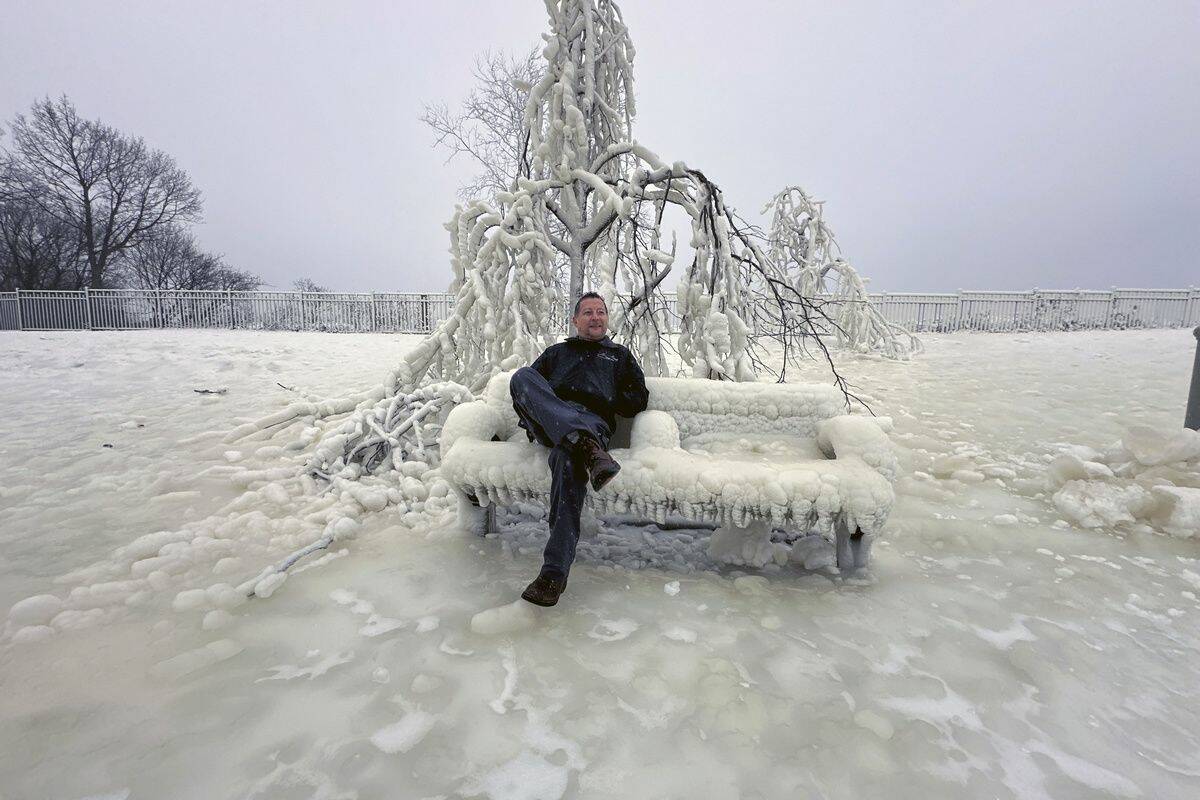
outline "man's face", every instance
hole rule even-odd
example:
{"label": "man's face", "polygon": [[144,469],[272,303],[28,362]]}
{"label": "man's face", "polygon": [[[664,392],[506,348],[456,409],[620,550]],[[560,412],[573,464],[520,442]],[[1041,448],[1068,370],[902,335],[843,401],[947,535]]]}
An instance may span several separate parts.
{"label": "man's face", "polygon": [[607,334],[608,314],[603,300],[598,298],[586,298],[581,302],[578,312],[572,319],[579,337],[587,340],[598,341]]}

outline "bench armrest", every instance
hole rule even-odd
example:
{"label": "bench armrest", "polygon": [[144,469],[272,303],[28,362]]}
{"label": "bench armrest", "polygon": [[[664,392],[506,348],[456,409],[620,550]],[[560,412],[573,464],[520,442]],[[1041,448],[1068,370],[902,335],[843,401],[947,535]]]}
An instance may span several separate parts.
{"label": "bench armrest", "polygon": [[630,434],[630,450],[648,447],[654,447],[670,449],[678,449],[680,445],[680,433],[678,425],[672,416],[665,411],[649,410],[637,414],[633,419]]}
{"label": "bench armrest", "polygon": [[457,406],[448,415],[441,434],[441,452],[443,460],[456,442],[463,439],[490,441],[496,438],[506,440],[510,434],[508,420],[486,401],[478,400]]}
{"label": "bench armrest", "polygon": [[889,438],[873,417],[842,415],[824,420],[818,425],[817,444],[827,457],[840,459],[857,456],[890,482],[894,481],[898,466],[897,460]]}

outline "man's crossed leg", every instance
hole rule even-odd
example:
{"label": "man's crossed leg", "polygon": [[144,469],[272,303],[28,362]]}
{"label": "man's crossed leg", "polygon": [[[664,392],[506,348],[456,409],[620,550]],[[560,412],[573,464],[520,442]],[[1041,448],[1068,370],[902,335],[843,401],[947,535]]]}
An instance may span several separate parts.
{"label": "man's crossed leg", "polygon": [[521,425],[532,439],[551,449],[548,460],[551,472],[551,493],[549,513],[550,536],[544,552],[544,563],[539,575],[524,592],[522,598],[539,605],[554,605],[565,587],[579,537],[581,515],[589,478],[594,490],[598,490],[619,471],[620,467],[606,452],[611,430],[602,418],[579,404],[559,398],[542,375],[529,366],[516,371],[510,381],[510,393]]}

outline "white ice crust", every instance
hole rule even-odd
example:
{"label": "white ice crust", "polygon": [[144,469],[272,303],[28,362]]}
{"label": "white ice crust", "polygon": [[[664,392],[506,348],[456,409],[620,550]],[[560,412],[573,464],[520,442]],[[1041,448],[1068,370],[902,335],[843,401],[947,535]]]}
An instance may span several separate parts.
{"label": "white ice crust", "polygon": [[[882,426],[870,418],[845,415],[842,397],[834,387],[824,385],[721,382],[697,379],[650,378],[648,409],[632,421],[628,446],[611,450],[623,469],[602,491],[589,496],[598,514],[633,513],[663,522],[670,515],[744,528],[760,520],[776,526],[830,533],[839,514],[868,534],[881,529],[894,501],[895,456]],[[462,493],[472,494],[482,503],[548,502],[550,479],[545,447],[529,442],[511,406],[507,373],[492,378],[481,400],[454,409],[443,430],[443,476]]]}
{"label": "white ice crust", "polygon": [[1181,538],[1200,537],[1200,433],[1186,429],[1157,429],[1144,426],[1131,426],[1119,442],[1115,442],[1102,453],[1087,447],[1070,447],[1051,462],[1047,471],[1047,481],[1054,505],[1065,517],[1081,527],[1092,529],[1105,528],[1143,529]]}

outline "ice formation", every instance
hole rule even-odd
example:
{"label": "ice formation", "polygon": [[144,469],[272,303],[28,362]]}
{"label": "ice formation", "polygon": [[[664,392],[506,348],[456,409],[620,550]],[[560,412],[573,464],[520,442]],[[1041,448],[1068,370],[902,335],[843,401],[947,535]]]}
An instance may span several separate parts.
{"label": "ice formation", "polygon": [[827,323],[829,331],[839,345],[856,351],[877,352],[893,358],[904,358],[921,351],[921,342],[903,327],[887,321],[868,297],[865,281],[842,256],[832,231],[824,220],[822,202],[814,201],[801,187],[791,186],[779,192],[763,210],[770,215],[770,255],[774,262],[784,267],[803,294],[813,299]]}
{"label": "ice formation", "polygon": [[1200,537],[1200,433],[1188,429],[1166,430],[1133,425],[1120,440],[1101,452],[1084,447],[1071,447],[1052,461],[1047,471],[1047,478],[1054,505],[1069,519],[1084,528],[1113,528],[1135,530],[1151,530],[1182,538]]}
{"label": "ice formation", "polygon": [[[986,796],[1094,796],[1135,785],[1143,797],[1191,797],[1199,715],[1196,702],[1200,569],[1194,539],[1154,534],[1162,507],[1109,535],[1068,523],[1051,501],[1048,474],[1055,455],[1072,454],[1083,466],[1067,480],[1120,481],[1124,462],[1103,447],[1132,422],[1146,421],[1174,440],[1180,402],[1180,332],[936,336],[922,359],[906,363],[859,358],[862,392],[887,403],[901,465],[895,505],[874,554],[880,581],[865,587],[830,578],[830,544],[813,535],[792,544],[789,566],[725,567],[708,557],[708,530],[636,525],[612,515],[582,540],[566,598],[528,630],[488,636],[470,628],[479,610],[513,602],[539,565],[547,527],[532,505],[502,518],[495,537],[474,539],[414,502],[370,513],[346,493],[307,497],[295,477],[263,478],[304,428],[271,431],[237,446],[243,460],[227,463],[219,430],[282,399],[274,380],[325,389],[367,379],[412,346],[413,339],[240,331],[12,334],[0,355],[14,409],[0,421],[10,457],[0,466],[1,618],[22,598],[57,595],[22,606],[19,629],[0,637],[0,674],[16,690],[0,702],[0,781],[6,796],[82,798],[130,787],[134,797],[455,796],[526,763],[559,772],[570,794],[619,799],[632,780],[661,796],[780,797],[839,788],[849,797],[957,797],[966,785]],[[267,602],[230,592],[322,532],[338,514],[361,522],[357,538],[332,545],[357,553],[298,576],[320,553],[297,565]],[[743,450],[767,461],[821,453],[815,439],[791,452],[770,433],[739,432],[735,438],[693,436],[713,455]],[[370,739],[417,710],[438,719],[409,751],[383,752]],[[1198,487],[1185,479],[1194,461],[1136,466],[1152,494]],[[389,497],[410,479],[437,496],[437,471],[426,466],[358,482]],[[196,379],[222,368],[228,395],[176,402]],[[565,745],[531,724],[527,706],[567,734]],[[361,633],[373,614],[404,625],[371,638]],[[233,619],[214,632],[199,627],[217,609]],[[281,486],[292,500],[278,505],[262,489]],[[1063,393],[1063,365],[1073,362],[1072,393]],[[439,618],[435,632],[418,633],[421,618]],[[1112,383],[1113,365],[1121,365],[1125,393]],[[811,753],[801,771],[786,754]],[[74,380],[90,391],[53,393]],[[663,769],[684,757],[694,770]],[[196,772],[199,761],[229,768]],[[146,429],[117,428],[143,417]]]}
{"label": "ice formation", "polygon": [[[675,355],[692,377],[753,382],[761,373],[782,374],[803,357],[818,354],[832,367],[825,340],[902,357],[916,346],[873,312],[857,274],[835,254],[832,236],[803,193],[804,203],[772,201],[791,225],[776,225],[769,240],[727,206],[722,190],[703,172],[680,161],[666,162],[634,138],[633,43],[618,5],[610,1],[564,0],[545,4],[550,25],[542,52],[546,67],[529,91],[519,127],[518,174],[508,189],[457,207],[449,224],[453,303],[450,316],[402,360],[380,389],[337,401],[298,404],[261,421],[258,426],[280,425],[299,417],[355,412],[336,430],[322,432],[307,466],[312,476],[342,475],[353,465],[368,473],[386,472],[412,457],[435,464],[448,446],[438,441],[440,424],[451,407],[483,388],[492,375],[531,363],[561,333],[563,309],[591,283],[609,304],[614,338],[629,344],[649,376],[671,374]],[[677,339],[669,341],[663,283],[676,261],[676,247],[662,242],[663,217],[668,208],[690,223],[693,258],[676,286]],[[835,286],[836,315],[826,313],[816,295]],[[767,356],[767,342],[783,344],[783,364],[777,371]]]}
{"label": "ice formation", "polygon": [[[670,517],[717,522],[726,527],[714,538],[714,546],[736,563],[760,564],[787,557],[770,543],[771,526],[830,534],[839,515],[868,534],[880,530],[892,506],[896,459],[886,435],[874,419],[843,414],[842,398],[833,387],[821,385],[711,382],[695,379],[649,379],[650,407],[632,421],[628,445],[612,450],[623,469],[603,491],[588,497],[600,514],[632,514],[663,523]],[[445,425],[443,477],[481,505],[547,501],[550,482],[544,447],[528,442],[507,396],[509,374],[500,374],[489,383],[483,400],[456,408]],[[774,452],[764,453],[763,437],[769,439]]]}

